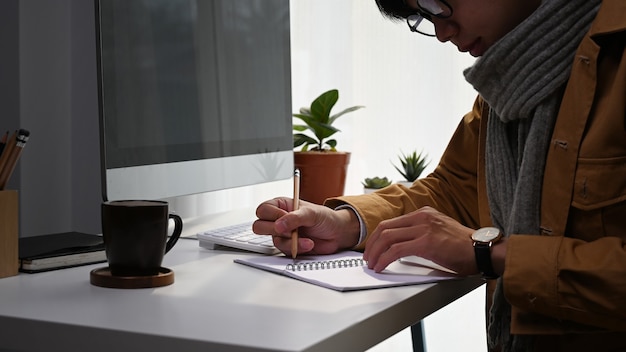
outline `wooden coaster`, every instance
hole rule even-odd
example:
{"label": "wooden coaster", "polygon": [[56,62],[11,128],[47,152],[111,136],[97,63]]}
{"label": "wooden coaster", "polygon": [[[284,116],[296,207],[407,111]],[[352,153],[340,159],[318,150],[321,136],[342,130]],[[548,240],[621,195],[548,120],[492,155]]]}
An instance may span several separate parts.
{"label": "wooden coaster", "polygon": [[92,285],[110,288],[132,289],[143,288],[150,288],[166,286],[172,284],[174,281],[174,272],[167,268],[161,267],[158,274],[143,276],[113,276],[109,268],[107,266],[102,268],[95,269],[90,272],[90,281]]}

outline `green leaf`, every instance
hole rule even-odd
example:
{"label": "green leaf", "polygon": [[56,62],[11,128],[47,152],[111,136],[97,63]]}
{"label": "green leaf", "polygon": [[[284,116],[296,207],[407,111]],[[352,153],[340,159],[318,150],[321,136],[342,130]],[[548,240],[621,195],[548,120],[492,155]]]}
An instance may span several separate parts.
{"label": "green leaf", "polygon": [[333,124],[337,118],[341,117],[341,116],[350,112],[352,112],[362,108],[364,108],[364,106],[352,106],[354,107],[347,108],[340,112],[331,116],[329,119],[329,124]]}
{"label": "green leaf", "polygon": [[294,143],[294,148],[296,148],[304,144],[308,145],[309,144],[317,144],[317,140],[310,137],[304,134],[298,133],[294,135],[294,140],[293,145]]}
{"label": "green leaf", "polygon": [[376,189],[380,189],[390,185],[391,181],[386,177],[381,178],[379,177],[374,177],[372,178],[367,178],[363,181],[361,182],[364,187],[369,188]]}
{"label": "green leaf", "polygon": [[336,140],[325,142],[325,140],[341,130],[332,126],[333,122],[339,117],[347,113],[363,108],[363,106],[355,106],[344,110],[334,115],[330,115],[332,110],[339,98],[339,94],[337,89],[332,89],[323,93],[312,102],[310,108],[300,108],[299,113],[294,113],[293,117],[300,120],[305,124],[294,124],[292,129],[296,132],[304,132],[310,130],[317,140],[311,137],[307,137],[303,134],[294,133],[294,146],[304,145],[303,150],[308,149],[309,145],[314,145],[316,149],[323,150],[327,145],[332,150],[336,150]]}
{"label": "green leaf", "polygon": [[293,116],[301,120],[307,124],[308,125],[310,125],[312,123],[319,123],[316,119],[309,115],[301,114],[293,114]]}
{"label": "green leaf", "polygon": [[415,151],[408,155],[403,154],[398,157],[401,163],[402,168],[395,165],[393,165],[396,170],[408,181],[412,182],[419,178],[422,173],[429,163],[426,159],[428,157],[423,152],[418,155]]}
{"label": "green leaf", "polygon": [[339,90],[333,89],[322,94],[312,102],[310,110],[312,115],[314,119],[321,123],[328,124],[331,110],[338,100],[339,96],[338,91]]}
{"label": "green leaf", "polygon": [[324,124],[315,124],[314,127],[316,137],[320,140],[322,140],[329,137],[337,132],[341,131],[340,130],[330,125]]}

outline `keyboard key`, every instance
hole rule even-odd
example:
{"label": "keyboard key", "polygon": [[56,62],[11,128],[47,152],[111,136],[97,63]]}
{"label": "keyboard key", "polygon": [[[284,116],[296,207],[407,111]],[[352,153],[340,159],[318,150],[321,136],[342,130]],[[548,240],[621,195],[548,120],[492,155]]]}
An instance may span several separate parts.
{"label": "keyboard key", "polygon": [[217,245],[266,254],[275,254],[280,252],[273,244],[271,236],[263,235],[257,235],[253,233],[251,227],[253,222],[247,222],[222,228],[199,232],[196,236],[198,238],[200,246],[213,249]]}

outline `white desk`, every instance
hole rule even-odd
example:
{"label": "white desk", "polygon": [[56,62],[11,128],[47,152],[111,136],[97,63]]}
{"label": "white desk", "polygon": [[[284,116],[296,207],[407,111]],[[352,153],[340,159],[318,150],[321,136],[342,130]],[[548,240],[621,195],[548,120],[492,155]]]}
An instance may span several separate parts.
{"label": "white desk", "polygon": [[0,350],[91,351],[269,351],[362,351],[391,336],[481,285],[482,281],[477,278],[426,285],[341,293],[234,263],[232,259],[251,254],[231,251],[212,251],[200,248],[196,240],[182,239],[165,258],[164,265],[175,272],[175,284],[160,288],[127,290],[96,287],[89,283],[89,271],[106,263],[36,274],[24,274],[0,280]]}

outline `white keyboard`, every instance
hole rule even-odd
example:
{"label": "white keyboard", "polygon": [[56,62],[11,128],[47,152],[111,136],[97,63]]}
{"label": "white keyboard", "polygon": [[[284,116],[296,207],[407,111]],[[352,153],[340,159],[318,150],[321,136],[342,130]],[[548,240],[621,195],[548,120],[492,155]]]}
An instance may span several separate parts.
{"label": "white keyboard", "polygon": [[253,234],[252,229],[252,222],[248,222],[230,226],[201,232],[196,234],[200,246],[209,249],[216,249],[216,245],[223,246],[265,254],[275,254],[280,252],[273,244],[271,236]]}

